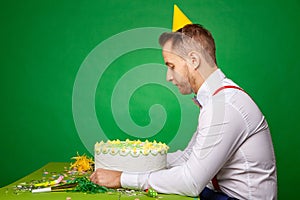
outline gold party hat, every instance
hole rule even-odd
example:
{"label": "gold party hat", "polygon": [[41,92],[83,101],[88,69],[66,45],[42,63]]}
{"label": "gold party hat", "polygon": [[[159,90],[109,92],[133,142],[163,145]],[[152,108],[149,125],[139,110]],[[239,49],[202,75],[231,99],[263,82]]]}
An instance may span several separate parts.
{"label": "gold party hat", "polygon": [[192,24],[192,23],[188,17],[182,12],[176,4],[174,4],[173,22],[172,31],[174,32],[179,29],[183,27],[188,24]]}

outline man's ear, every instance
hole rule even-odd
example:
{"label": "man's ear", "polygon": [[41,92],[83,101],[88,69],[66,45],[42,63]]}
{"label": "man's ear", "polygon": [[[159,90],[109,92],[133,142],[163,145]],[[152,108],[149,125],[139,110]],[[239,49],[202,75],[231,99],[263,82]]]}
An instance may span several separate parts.
{"label": "man's ear", "polygon": [[198,52],[194,51],[191,51],[188,55],[189,57],[191,66],[196,70],[200,67],[201,63],[201,58]]}

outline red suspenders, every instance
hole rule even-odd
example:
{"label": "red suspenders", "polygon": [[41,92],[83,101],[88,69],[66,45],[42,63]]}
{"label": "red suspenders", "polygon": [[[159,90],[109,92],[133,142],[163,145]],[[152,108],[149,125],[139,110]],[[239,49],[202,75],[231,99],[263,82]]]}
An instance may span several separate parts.
{"label": "red suspenders", "polygon": [[[212,96],[213,96],[220,92],[221,90],[230,88],[235,89],[236,89],[246,92],[241,88],[236,86],[228,85],[227,86],[223,86],[219,88],[214,92]],[[211,181],[212,181],[213,186],[215,190],[220,191],[221,191],[220,188],[219,183],[218,185],[217,175],[215,175]],[[195,99],[193,99],[196,104],[197,105],[201,108],[202,107],[197,100],[198,99],[193,98]]]}
{"label": "red suspenders", "polygon": [[[245,91],[241,88],[236,86],[227,85],[229,86],[224,86],[217,89],[213,94],[213,96],[220,92],[222,90],[230,88],[235,89],[239,89],[237,90]],[[221,191],[220,188],[219,183],[218,185],[217,175],[215,175],[212,180],[212,183],[215,190],[220,191]]]}
{"label": "red suspenders", "polygon": [[220,92],[221,90],[229,88],[237,89],[243,91],[245,91],[241,88],[236,86],[232,86],[228,85],[229,86],[224,86],[217,89],[213,94],[213,96]]}

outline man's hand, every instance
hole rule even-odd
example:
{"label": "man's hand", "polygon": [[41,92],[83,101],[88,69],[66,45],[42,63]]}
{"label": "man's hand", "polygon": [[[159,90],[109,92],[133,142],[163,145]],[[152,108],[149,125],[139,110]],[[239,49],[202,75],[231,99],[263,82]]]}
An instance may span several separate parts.
{"label": "man's hand", "polygon": [[90,177],[90,180],[96,184],[110,188],[120,188],[121,186],[120,178],[122,172],[98,168]]}

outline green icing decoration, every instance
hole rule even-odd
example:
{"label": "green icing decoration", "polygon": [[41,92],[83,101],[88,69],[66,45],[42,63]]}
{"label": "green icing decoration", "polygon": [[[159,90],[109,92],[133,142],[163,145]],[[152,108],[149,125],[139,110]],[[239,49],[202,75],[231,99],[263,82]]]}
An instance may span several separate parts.
{"label": "green icing decoration", "polygon": [[109,140],[106,142],[101,141],[99,144],[98,141],[95,145],[95,151],[97,154],[101,153],[105,154],[109,153],[112,155],[114,155],[118,153],[123,156],[130,154],[134,157],[138,157],[141,154],[146,156],[150,154],[154,155],[154,156],[158,154],[158,153],[163,154],[161,155],[166,154],[169,148],[165,143],[157,142],[156,141],[150,142],[147,140],[143,142],[139,140],[134,140],[132,141],[128,139],[126,141],[114,140],[111,141]]}

